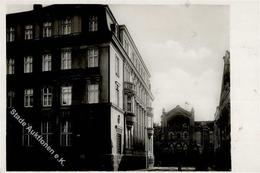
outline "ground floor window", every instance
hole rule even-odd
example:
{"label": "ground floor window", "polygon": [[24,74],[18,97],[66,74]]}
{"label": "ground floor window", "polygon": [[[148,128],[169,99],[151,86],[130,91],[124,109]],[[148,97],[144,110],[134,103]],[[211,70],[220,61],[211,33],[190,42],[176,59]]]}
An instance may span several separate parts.
{"label": "ground floor window", "polygon": [[41,135],[42,135],[45,142],[47,143],[51,143],[52,130],[52,126],[50,122],[42,122],[41,125]]}
{"label": "ground floor window", "polygon": [[23,127],[22,132],[22,145],[26,147],[28,147],[32,146],[32,137],[29,133],[29,129],[28,131],[25,127]]}
{"label": "ground floor window", "polygon": [[71,122],[67,121],[65,121],[61,123],[60,126],[60,146],[64,146],[66,147],[71,146],[72,142],[72,135]]}

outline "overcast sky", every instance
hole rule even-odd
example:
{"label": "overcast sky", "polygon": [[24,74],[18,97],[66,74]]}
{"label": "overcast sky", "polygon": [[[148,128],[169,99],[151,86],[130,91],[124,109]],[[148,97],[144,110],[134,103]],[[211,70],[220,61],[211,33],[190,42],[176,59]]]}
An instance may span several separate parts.
{"label": "overcast sky", "polygon": [[[152,91],[155,97],[153,104],[154,112],[154,120],[159,123],[162,110],[163,107],[168,111],[178,105],[188,108],[194,107],[195,111],[195,120],[213,120],[215,111],[219,101],[223,67],[223,57],[226,50],[229,50],[229,7],[217,5],[193,5],[189,6],[179,5],[109,5],[112,11],[119,24],[125,24],[137,46],[151,74],[151,81]],[[8,6],[7,11],[8,13],[32,9],[32,5],[24,6]],[[189,103],[188,107],[185,102]]]}
{"label": "overcast sky", "polygon": [[[160,117],[163,107],[168,111],[178,105],[185,107],[195,107],[195,120],[213,120],[215,111],[219,101],[223,67],[223,57],[226,50],[229,50],[229,6],[203,5],[204,6],[194,5],[187,7],[183,5],[110,5],[111,9],[118,22],[127,26],[139,50],[151,73],[151,79],[152,91],[155,97],[153,104],[155,119],[156,122],[160,121]],[[189,102],[189,106],[185,106],[185,102]]]}

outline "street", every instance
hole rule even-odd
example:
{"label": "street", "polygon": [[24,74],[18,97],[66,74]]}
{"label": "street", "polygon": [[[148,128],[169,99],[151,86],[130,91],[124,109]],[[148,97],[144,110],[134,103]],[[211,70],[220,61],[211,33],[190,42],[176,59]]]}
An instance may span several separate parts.
{"label": "street", "polygon": [[[178,167],[154,167],[150,168],[141,170],[139,171],[178,171]],[[183,167],[182,166],[181,171],[195,171],[195,167]]]}

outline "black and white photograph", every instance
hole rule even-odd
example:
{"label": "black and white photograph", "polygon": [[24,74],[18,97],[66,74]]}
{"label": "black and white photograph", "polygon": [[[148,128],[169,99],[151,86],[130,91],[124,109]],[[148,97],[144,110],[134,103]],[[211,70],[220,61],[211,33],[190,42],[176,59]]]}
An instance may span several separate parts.
{"label": "black and white photograph", "polygon": [[[196,3],[188,0],[180,3],[159,4],[153,3],[90,3],[83,1],[77,4],[62,2],[50,4],[18,3],[6,4],[5,22],[5,64],[6,70],[2,72],[6,81],[5,127],[6,171],[209,171],[239,171],[235,164],[241,163],[240,159],[249,158],[257,144],[253,141],[260,132],[256,130],[252,136],[243,134],[254,130],[238,121],[239,104],[250,105],[249,100],[259,104],[259,87],[254,89],[255,84],[260,85],[259,71],[252,71],[256,76],[248,75],[252,83],[238,85],[239,75],[244,68],[249,73],[259,65],[259,60],[246,62],[236,57],[239,43],[231,40],[238,35],[230,25],[236,18],[230,14],[235,11],[230,4]],[[255,171],[260,169],[255,162],[259,161],[260,147],[254,151],[251,164],[257,168],[241,165],[243,171]],[[247,121],[252,124],[251,128],[258,128],[253,111],[259,112],[259,105],[255,109],[251,103],[252,118]],[[251,99],[244,97],[239,91],[250,85]],[[244,154],[245,158],[240,158],[247,149],[239,150],[240,144],[247,144],[249,153]],[[244,49],[254,52],[250,45],[244,42]],[[255,65],[250,72],[249,65]],[[251,114],[248,106],[247,114]],[[246,21],[242,14],[241,20]],[[253,59],[257,54],[252,53]],[[235,47],[233,54],[231,47]],[[247,67],[241,68],[244,63]],[[243,140],[238,136],[244,136]],[[256,42],[252,47],[256,47]]]}

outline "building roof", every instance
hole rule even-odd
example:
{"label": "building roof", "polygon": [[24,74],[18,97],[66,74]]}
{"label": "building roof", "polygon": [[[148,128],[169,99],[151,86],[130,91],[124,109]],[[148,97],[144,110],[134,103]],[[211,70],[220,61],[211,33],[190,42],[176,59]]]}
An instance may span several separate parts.
{"label": "building roof", "polygon": [[165,114],[165,118],[167,117],[168,120],[171,116],[172,117],[179,115],[182,115],[188,118],[192,118],[192,113],[186,110],[178,105],[176,107],[166,113]]}
{"label": "building roof", "polygon": [[69,15],[73,13],[85,13],[88,11],[97,11],[97,9],[104,9],[108,7],[107,5],[95,4],[56,4],[52,5],[48,5],[46,6],[38,5],[34,5],[32,10],[20,12],[12,13],[6,15],[7,21],[18,20],[24,21],[28,20],[33,19],[37,21],[39,18],[53,16],[60,16]]}

